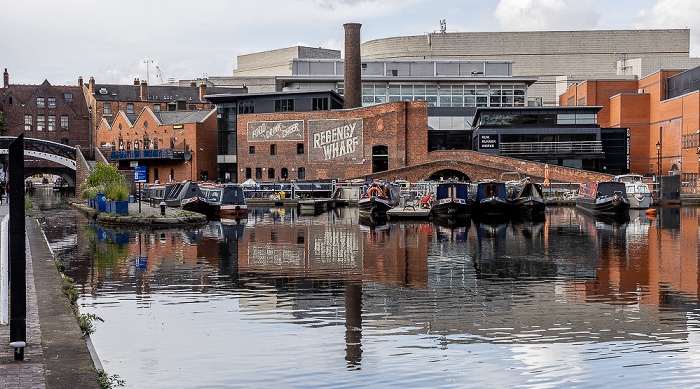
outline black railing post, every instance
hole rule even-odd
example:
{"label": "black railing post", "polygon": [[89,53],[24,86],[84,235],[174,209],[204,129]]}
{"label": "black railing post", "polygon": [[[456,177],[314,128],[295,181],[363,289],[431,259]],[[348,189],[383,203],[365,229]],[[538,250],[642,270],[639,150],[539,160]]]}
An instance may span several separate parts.
{"label": "black railing post", "polygon": [[9,260],[10,286],[9,290],[10,304],[10,342],[15,345],[14,360],[24,360],[24,344],[26,344],[26,270],[25,218],[24,177],[24,139],[22,133],[9,146],[9,191],[8,196],[11,206],[9,212]]}

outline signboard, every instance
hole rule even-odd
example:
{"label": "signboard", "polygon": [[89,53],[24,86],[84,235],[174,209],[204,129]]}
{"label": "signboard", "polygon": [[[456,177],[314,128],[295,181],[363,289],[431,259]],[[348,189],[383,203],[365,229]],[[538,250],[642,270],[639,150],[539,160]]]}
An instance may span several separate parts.
{"label": "signboard", "polygon": [[304,129],[304,122],[301,120],[290,120],[286,121],[255,121],[247,123],[247,142],[273,141],[303,141],[304,137],[303,131]]}
{"label": "signboard", "polygon": [[363,121],[360,117],[351,119],[337,119],[307,120],[309,155],[309,162],[345,162],[361,164],[363,157]]}
{"label": "signboard", "polygon": [[139,183],[145,183],[146,181],[146,166],[136,166],[134,169],[134,173],[135,177],[134,182]]}
{"label": "signboard", "polygon": [[485,149],[498,150],[499,148],[498,134],[479,134],[479,149]]}
{"label": "signboard", "polygon": [[130,167],[137,167],[138,165],[138,161],[130,161]]}

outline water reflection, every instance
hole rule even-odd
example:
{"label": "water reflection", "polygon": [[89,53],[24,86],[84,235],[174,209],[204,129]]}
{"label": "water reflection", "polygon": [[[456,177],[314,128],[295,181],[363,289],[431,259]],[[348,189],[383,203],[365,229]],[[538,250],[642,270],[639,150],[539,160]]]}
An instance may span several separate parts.
{"label": "water reflection", "polygon": [[[361,225],[355,208],[342,208],[318,215],[300,215],[288,208],[253,208],[247,220],[211,222],[202,229],[161,231],[106,230],[79,220],[77,254],[69,262],[68,271],[90,296],[81,300],[84,310],[107,318],[93,338],[107,370],[144,385],[204,386],[231,382],[231,367],[236,371],[236,383],[244,386],[269,385],[269,379],[287,386],[356,386],[369,382],[415,386],[565,385],[573,380],[592,386],[636,383],[674,385],[699,380],[694,355],[700,355],[698,324],[698,208],[662,208],[654,218],[637,212],[625,223],[594,219],[571,208],[549,208],[544,221],[442,225],[426,222]],[[200,383],[171,366],[187,366],[202,360],[197,369],[211,379]],[[129,359],[135,349],[149,362],[147,369]],[[173,347],[192,337],[199,346],[184,350]],[[173,330],[188,333],[188,337],[173,339]],[[53,245],[61,239],[49,237]],[[173,358],[180,352],[186,359]]]}

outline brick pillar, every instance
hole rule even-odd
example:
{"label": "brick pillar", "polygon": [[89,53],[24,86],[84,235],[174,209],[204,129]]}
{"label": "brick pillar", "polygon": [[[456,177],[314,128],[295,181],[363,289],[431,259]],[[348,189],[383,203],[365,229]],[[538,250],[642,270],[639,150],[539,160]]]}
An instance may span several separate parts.
{"label": "brick pillar", "polygon": [[3,74],[4,85],[3,83],[5,89],[9,87],[9,74],[6,67]]}
{"label": "brick pillar", "polygon": [[94,95],[95,91],[95,82],[94,77],[90,77],[88,87],[90,93]]}
{"label": "brick pillar", "polygon": [[201,83],[199,86],[199,100],[203,102],[204,100],[205,102],[204,96],[206,95],[207,91],[207,84],[205,83]]}
{"label": "brick pillar", "polygon": [[140,82],[140,97],[142,101],[144,101],[148,100],[148,90],[147,81],[144,80]]}
{"label": "brick pillar", "polygon": [[362,106],[361,64],[360,39],[360,32],[361,24],[357,23],[349,23],[344,24],[345,32],[345,48],[344,71],[344,108],[357,108]]}

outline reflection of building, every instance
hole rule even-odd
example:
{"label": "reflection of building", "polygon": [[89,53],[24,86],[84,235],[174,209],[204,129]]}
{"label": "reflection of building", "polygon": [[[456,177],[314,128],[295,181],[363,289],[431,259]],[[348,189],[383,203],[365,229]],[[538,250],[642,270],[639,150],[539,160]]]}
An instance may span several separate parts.
{"label": "reflection of building", "polygon": [[111,161],[118,164],[120,169],[130,169],[130,162],[134,161],[147,168],[147,182],[159,181],[164,182],[180,181],[188,179],[205,180],[215,177],[217,169],[216,160],[216,111],[154,112],[146,106],[139,116],[125,114],[122,110],[115,114],[115,119],[110,123],[103,118],[98,128],[96,141]]}

